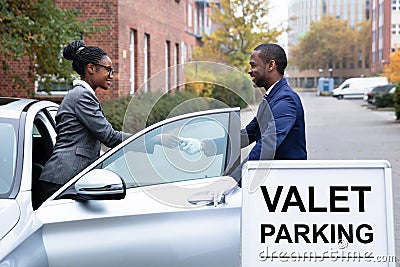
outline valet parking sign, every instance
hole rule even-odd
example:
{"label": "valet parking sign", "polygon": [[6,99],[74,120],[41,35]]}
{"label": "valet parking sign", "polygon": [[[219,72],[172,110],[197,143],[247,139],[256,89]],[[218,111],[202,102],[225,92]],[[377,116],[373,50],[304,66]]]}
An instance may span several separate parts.
{"label": "valet parking sign", "polygon": [[306,161],[249,161],[243,168],[242,188],[243,192],[241,237],[242,241],[242,267],[266,266],[315,266],[323,264],[327,266],[395,266],[394,232],[393,219],[391,168],[388,161],[322,161],[310,160]]}

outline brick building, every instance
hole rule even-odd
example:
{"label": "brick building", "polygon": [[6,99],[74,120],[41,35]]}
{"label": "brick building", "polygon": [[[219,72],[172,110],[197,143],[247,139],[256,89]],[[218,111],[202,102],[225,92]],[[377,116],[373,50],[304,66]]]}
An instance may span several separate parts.
{"label": "brick building", "polygon": [[399,1],[379,0],[371,0],[371,38],[372,36],[371,45],[371,71],[374,73],[381,73],[384,69],[384,64],[389,63],[390,53],[396,50],[400,44],[399,42],[400,30],[396,30],[400,27],[400,17],[399,15],[400,5]]}
{"label": "brick building", "polygon": [[[107,52],[112,60],[115,71],[113,83],[111,90],[105,91],[101,90],[98,94],[100,100],[104,100],[132,94],[143,86],[144,82],[153,75],[171,66],[183,63],[191,60],[191,54],[195,46],[201,45],[201,39],[203,31],[209,33],[212,29],[209,17],[211,10],[208,0],[99,0],[91,1],[69,0],[55,0],[56,5],[61,8],[81,10],[83,18],[95,18],[97,25],[105,26],[106,30],[88,38],[83,35],[83,38],[87,44],[101,47]],[[28,93],[23,89],[13,88],[10,80],[0,79],[0,96],[29,97]],[[68,87],[55,88],[51,93],[51,97],[46,92],[41,92],[32,83],[30,90],[35,92],[35,98],[52,100],[57,102],[61,101]],[[21,61],[11,65],[10,69],[14,74],[22,75],[27,72],[27,66]],[[166,78],[165,84],[172,84],[178,75],[172,69]]]}

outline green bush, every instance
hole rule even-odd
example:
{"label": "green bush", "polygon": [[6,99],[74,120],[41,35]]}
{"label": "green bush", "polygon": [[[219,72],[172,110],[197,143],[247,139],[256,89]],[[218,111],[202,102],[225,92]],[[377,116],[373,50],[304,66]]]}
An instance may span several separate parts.
{"label": "green bush", "polygon": [[221,102],[230,107],[238,107],[245,108],[249,103],[253,103],[261,99],[256,95],[260,93],[257,89],[253,87],[253,83],[248,75],[233,68],[221,66],[220,64],[208,64],[203,62],[196,65],[185,68],[185,91],[188,91],[200,96],[212,98],[217,102]]}
{"label": "green bush", "polygon": [[394,99],[393,94],[388,93],[384,93],[376,96],[375,106],[379,108],[386,107],[393,107],[394,105]]}
{"label": "green bush", "polygon": [[399,85],[397,85],[393,98],[395,110],[395,112],[397,120],[400,120],[400,82]]}
{"label": "green bush", "polygon": [[235,92],[228,88],[216,85],[212,90],[211,93],[211,97],[224,103],[228,106],[231,107],[238,107],[243,108],[247,107],[248,104],[246,100],[241,96]]}
{"label": "green bush", "polygon": [[123,119],[129,103],[131,99],[130,97],[120,97],[122,98],[113,99],[106,101],[101,104],[103,112],[108,121],[112,124],[113,128],[117,130],[122,130],[123,124]]}
{"label": "green bush", "polygon": [[189,92],[178,92],[165,94],[159,93],[145,93],[136,95],[133,97],[125,97],[109,100],[102,103],[102,108],[105,115],[109,122],[113,125],[114,129],[121,130],[132,133],[135,133],[143,129],[148,126],[163,120],[167,118],[196,111],[207,110],[211,108],[218,108],[225,107],[222,105],[216,105],[211,99],[197,96]]}

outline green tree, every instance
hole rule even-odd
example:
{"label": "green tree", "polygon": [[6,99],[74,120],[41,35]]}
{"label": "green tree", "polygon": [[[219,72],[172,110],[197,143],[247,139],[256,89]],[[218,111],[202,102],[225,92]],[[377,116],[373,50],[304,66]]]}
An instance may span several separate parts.
{"label": "green tree", "polygon": [[320,21],[310,23],[310,30],[304,36],[296,46],[291,48],[291,62],[302,70],[312,68],[316,69],[321,68],[331,68],[338,64],[345,62],[348,66],[355,63],[362,58],[368,57],[370,36],[369,29],[369,22],[361,22],[355,29],[350,28],[346,21],[338,19],[332,16],[323,16]]}
{"label": "green tree", "polygon": [[396,119],[400,121],[400,50],[396,50],[396,51],[390,54],[390,61],[389,63],[385,65],[384,70],[383,76],[386,76],[390,82],[395,83],[399,83],[396,88],[395,92],[393,96],[393,99],[395,110]]}
{"label": "green tree", "polygon": [[195,60],[203,60],[224,63],[238,68],[243,70],[247,68],[250,54],[255,47],[261,43],[276,42],[280,34],[283,33],[284,29],[271,28],[269,24],[266,20],[269,12],[269,1],[263,0],[221,0],[218,5],[212,3],[212,14],[211,19],[214,24],[217,25],[217,29],[209,35],[203,34],[202,42],[205,44],[201,47],[196,47],[193,56]]}
{"label": "green tree", "polygon": [[[93,21],[89,20],[83,21],[79,19],[80,12],[76,10],[63,10],[56,7],[53,0],[1,0],[0,5],[0,58],[5,74],[12,78],[14,87],[29,89],[29,85],[40,79],[45,90],[49,90],[49,86],[52,81],[63,79],[67,80],[71,79],[72,71],[69,63],[63,59],[60,53],[64,45],[73,40],[81,38],[83,34],[88,35],[98,29],[93,26]],[[9,71],[9,62],[23,60],[28,62],[29,68],[27,72],[28,78],[15,75]]]}

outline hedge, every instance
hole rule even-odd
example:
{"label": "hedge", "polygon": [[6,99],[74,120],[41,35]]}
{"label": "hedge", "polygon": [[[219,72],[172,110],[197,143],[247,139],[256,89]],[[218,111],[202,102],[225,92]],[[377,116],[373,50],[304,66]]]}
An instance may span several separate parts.
{"label": "hedge", "polygon": [[393,98],[395,110],[396,118],[398,120],[400,120],[400,83],[399,83],[396,88]]}
{"label": "hedge", "polygon": [[388,93],[384,93],[376,96],[375,106],[379,108],[388,107],[393,107],[394,105],[394,98],[393,94]]}
{"label": "hedge", "polygon": [[154,93],[148,93],[137,95],[133,97],[125,97],[109,100],[102,103],[102,108],[106,117],[115,129],[133,133],[137,132],[148,126],[165,119],[171,117],[187,113],[215,108],[227,107],[221,103],[219,104],[208,98],[200,97],[188,92],[177,92],[168,94]]}

